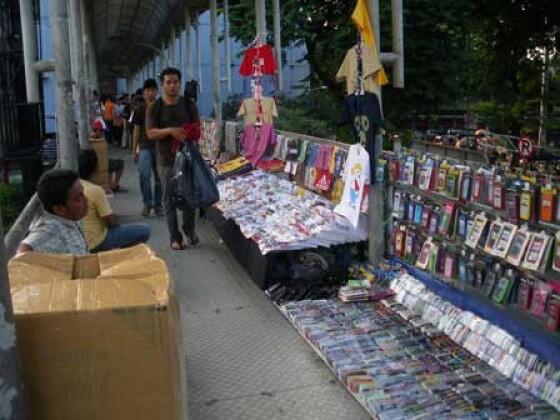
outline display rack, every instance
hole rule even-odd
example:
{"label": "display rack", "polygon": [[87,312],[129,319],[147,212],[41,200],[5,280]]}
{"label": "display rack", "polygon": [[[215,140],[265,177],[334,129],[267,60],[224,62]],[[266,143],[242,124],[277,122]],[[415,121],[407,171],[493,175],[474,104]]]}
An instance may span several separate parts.
{"label": "display rack", "polygon": [[[415,167],[412,186],[399,176],[389,175],[387,169],[385,175],[386,186],[391,195],[389,202],[390,222],[392,227],[389,254],[402,263],[410,272],[419,277],[435,291],[451,298],[458,306],[471,311],[496,323],[521,340],[530,350],[559,367],[560,363],[560,333],[557,328],[546,328],[550,314],[546,312],[538,318],[527,309],[521,309],[518,305],[517,288],[522,278],[532,282],[532,286],[535,290],[537,284],[560,285],[560,272],[552,269],[550,259],[554,252],[554,245],[548,250],[549,254],[544,259],[545,270],[534,270],[512,264],[505,259],[491,254],[483,248],[484,238],[491,223],[497,219],[513,223],[517,226],[526,225],[531,232],[545,231],[554,240],[556,233],[560,231],[560,223],[543,221],[536,219],[521,222],[510,218],[507,209],[497,209],[487,204],[461,199],[461,182],[457,183],[459,189],[454,196],[433,189],[433,183],[428,189],[419,187],[417,178],[421,172]],[[502,273],[509,269],[514,271],[518,277],[515,281],[514,292],[510,290],[503,304],[495,303],[491,294],[484,294],[482,284],[472,285],[460,278],[458,265],[461,255],[473,256],[475,264],[486,265],[486,270],[482,270],[483,283],[486,279],[486,275],[497,262],[501,265]],[[431,209],[438,207],[443,210],[446,204],[453,206],[452,221],[448,232],[433,231],[424,223],[412,220],[407,215],[402,219],[400,212],[394,212],[393,194],[398,192],[405,195],[413,201]],[[416,267],[422,245],[418,248],[418,243],[425,244],[429,237],[446,253],[455,255],[454,268],[450,270],[451,276],[445,275],[441,269],[440,254],[437,255],[437,267]],[[458,235],[459,212],[470,213],[484,213],[488,219],[482,239],[473,247],[468,247],[464,235]],[[386,162],[408,156],[435,158],[441,162],[446,161],[452,165],[469,166],[472,176],[479,168],[488,168],[487,164],[405,149],[399,154],[387,152],[384,158]],[[416,236],[415,252],[405,255],[394,255],[399,253],[394,241],[399,229],[406,231],[413,231]],[[558,184],[558,177],[544,176],[546,181]],[[559,291],[553,289],[549,296],[547,305],[550,305],[551,297]],[[512,170],[510,176],[520,176]],[[537,206],[533,206],[533,211],[537,211]],[[498,280],[493,287],[498,288]],[[422,200],[414,200],[418,196]]]}

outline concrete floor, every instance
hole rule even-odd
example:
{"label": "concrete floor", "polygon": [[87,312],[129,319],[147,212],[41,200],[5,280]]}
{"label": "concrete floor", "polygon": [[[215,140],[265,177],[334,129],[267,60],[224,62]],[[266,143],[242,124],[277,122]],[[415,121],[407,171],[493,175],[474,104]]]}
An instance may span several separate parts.
{"label": "concrete floor", "polygon": [[146,221],[152,226],[152,236],[149,243],[166,261],[175,281],[181,305],[185,352],[189,420],[265,420],[285,419],[356,420],[370,418],[359,404],[345,391],[318,356],[316,356],[279,312],[253,283],[245,271],[231,255],[209,223],[200,220],[196,228],[202,241],[198,248],[178,252],[169,250],[167,227],[163,218],[142,219],[139,215],[142,208],[136,166],[121,150],[111,150],[112,155],[126,158],[126,170],[121,185],[130,190],[111,199],[112,206],[123,222]]}

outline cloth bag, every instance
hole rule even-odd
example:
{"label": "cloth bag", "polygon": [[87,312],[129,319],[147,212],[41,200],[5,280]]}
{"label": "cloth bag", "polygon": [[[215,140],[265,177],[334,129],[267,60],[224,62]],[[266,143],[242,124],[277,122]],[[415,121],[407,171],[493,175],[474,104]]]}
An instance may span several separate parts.
{"label": "cloth bag", "polygon": [[187,141],[178,152],[175,159],[174,168],[174,174],[172,181],[173,200],[180,205],[187,205],[193,208],[202,208],[209,207],[220,200],[219,193],[214,177],[206,163],[200,154],[194,142]]}

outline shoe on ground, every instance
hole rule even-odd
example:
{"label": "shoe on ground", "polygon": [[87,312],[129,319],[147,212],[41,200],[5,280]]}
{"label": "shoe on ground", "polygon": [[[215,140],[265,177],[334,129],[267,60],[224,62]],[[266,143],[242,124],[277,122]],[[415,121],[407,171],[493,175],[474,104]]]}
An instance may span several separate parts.
{"label": "shoe on ground", "polygon": [[192,247],[196,246],[199,242],[199,238],[196,234],[196,233],[191,234],[193,235],[187,236],[187,244]]}
{"label": "shoe on ground", "polygon": [[142,211],[141,214],[144,217],[149,217],[151,212],[151,208],[146,206],[144,206]]}
{"label": "shoe on ground", "polygon": [[164,216],[164,213],[162,208],[160,207],[156,207],[154,210],[155,213],[157,217],[161,217]]}

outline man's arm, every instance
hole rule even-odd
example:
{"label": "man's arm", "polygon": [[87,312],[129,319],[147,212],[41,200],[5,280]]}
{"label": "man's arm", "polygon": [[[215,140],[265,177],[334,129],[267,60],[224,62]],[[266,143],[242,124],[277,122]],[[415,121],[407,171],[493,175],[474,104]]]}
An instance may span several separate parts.
{"label": "man's arm", "polygon": [[154,104],[150,104],[146,109],[146,131],[148,139],[154,141],[159,141],[171,136],[177,140],[184,141],[186,137],[184,130],[180,127],[175,127],[159,128],[155,126],[154,119]]}
{"label": "man's arm", "polygon": [[133,159],[136,163],[138,160],[138,154],[137,147],[140,135],[140,131],[141,129],[139,125],[134,125],[133,131],[132,142]]}
{"label": "man's arm", "polygon": [[109,227],[113,227],[118,225],[118,219],[116,215],[115,214],[111,214],[102,218],[105,222],[108,228]]}
{"label": "man's arm", "polygon": [[33,251],[33,248],[30,246],[22,242],[19,246],[16,252],[16,255],[22,254]]}

